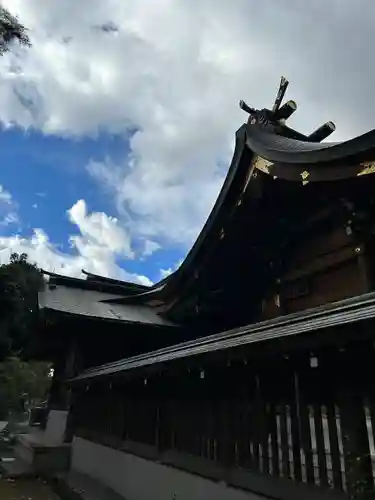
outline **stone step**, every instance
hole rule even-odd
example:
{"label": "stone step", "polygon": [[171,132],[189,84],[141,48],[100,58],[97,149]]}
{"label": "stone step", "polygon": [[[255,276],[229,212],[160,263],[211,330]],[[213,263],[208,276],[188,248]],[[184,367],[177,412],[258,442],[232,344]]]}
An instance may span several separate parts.
{"label": "stone step", "polygon": [[27,434],[18,436],[15,448],[15,455],[23,461],[31,466],[38,474],[54,474],[58,472],[66,471],[69,469],[70,459],[70,445],[65,443],[61,444],[47,442],[43,437],[32,434]]}

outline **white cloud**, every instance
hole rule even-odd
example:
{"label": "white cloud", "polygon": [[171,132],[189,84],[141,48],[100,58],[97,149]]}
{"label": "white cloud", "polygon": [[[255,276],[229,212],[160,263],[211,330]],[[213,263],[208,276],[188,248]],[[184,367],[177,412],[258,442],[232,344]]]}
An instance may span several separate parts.
{"label": "white cloud", "polygon": [[18,206],[14,201],[11,194],[0,184],[0,226],[5,227],[20,223],[19,218],[17,211]]}
{"label": "white cloud", "polygon": [[161,269],[160,272],[160,278],[163,279],[167,277],[172,274],[173,270],[172,268],[167,268],[169,269]]}
{"label": "white cloud", "polygon": [[[114,193],[121,223],[134,235],[160,242],[191,244],[209,211],[224,177],[224,168],[217,167],[230,159],[235,132],[246,116],[236,107],[240,98],[256,106],[271,106],[280,75],[285,73],[293,83],[291,96],[302,104],[293,123],[307,132],[329,119],[338,119],[339,138],[374,127],[375,103],[373,96],[372,33],[373,5],[362,0],[354,4],[345,0],[303,2],[295,0],[266,1],[248,0],[202,0],[196,3],[189,0],[64,0],[4,0],[4,6],[19,14],[22,20],[31,30],[33,49],[4,56],[0,62],[2,84],[0,88],[1,119],[7,127],[15,123],[25,127],[35,126],[47,133],[68,134],[94,134],[102,128],[124,134],[137,130],[130,139],[130,154],[117,166],[110,164],[90,166],[90,171]],[[100,24],[112,22],[119,30],[99,30]]]}
{"label": "white cloud", "polygon": [[68,253],[60,251],[57,245],[53,244],[43,229],[34,229],[32,236],[28,238],[18,235],[0,237],[0,263],[7,263],[12,252],[27,253],[31,262],[35,262],[41,268],[66,275],[82,277],[81,269],[105,276],[147,284],[152,284],[147,277],[130,273],[121,268],[117,263],[117,258],[133,258],[133,253],[129,245],[129,237],[119,225],[116,219],[99,212],[88,213],[84,200],[80,200],[68,210],[69,220],[76,225],[80,234],[70,236],[72,251]]}
{"label": "white cloud", "polygon": [[78,200],[68,211],[69,220],[79,228],[81,234],[76,236],[71,236],[70,240],[73,246],[81,252],[89,257],[98,254],[108,253],[111,255],[118,255],[128,258],[134,258],[134,253],[131,248],[130,237],[119,225],[117,219],[109,216],[102,212],[95,212],[87,215],[86,204],[84,200]]}
{"label": "white cloud", "polygon": [[183,261],[182,259],[175,263],[174,265],[167,269],[160,269],[160,279],[163,279],[167,277],[177,270],[181,265]]}
{"label": "white cloud", "polygon": [[13,203],[11,194],[7,191],[6,191],[2,185],[0,185],[0,203],[10,205]]}
{"label": "white cloud", "polygon": [[3,219],[0,223],[1,226],[7,226],[15,224],[17,224],[20,222],[19,217],[17,213],[11,211],[6,214]]}
{"label": "white cloud", "polygon": [[148,257],[155,253],[157,251],[161,249],[161,246],[157,243],[151,240],[146,240],[143,242],[142,257]]}

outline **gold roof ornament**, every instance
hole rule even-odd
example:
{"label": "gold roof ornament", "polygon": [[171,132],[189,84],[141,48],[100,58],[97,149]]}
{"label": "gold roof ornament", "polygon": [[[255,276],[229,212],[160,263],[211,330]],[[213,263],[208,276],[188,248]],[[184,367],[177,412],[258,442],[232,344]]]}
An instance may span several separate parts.
{"label": "gold roof ornament", "polygon": [[273,164],[273,163],[265,159],[260,156],[256,156],[256,157],[253,161],[253,166],[257,169],[263,172],[263,173],[270,174],[270,168],[272,168]]}
{"label": "gold roof ornament", "polygon": [[359,176],[366,175],[368,174],[375,173],[375,162],[366,162],[360,165],[364,168],[356,175]]}

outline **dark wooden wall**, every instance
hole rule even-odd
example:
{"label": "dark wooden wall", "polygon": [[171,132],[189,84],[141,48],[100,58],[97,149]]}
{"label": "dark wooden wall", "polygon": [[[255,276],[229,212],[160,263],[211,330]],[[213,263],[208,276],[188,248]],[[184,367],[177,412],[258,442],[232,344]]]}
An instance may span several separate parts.
{"label": "dark wooden wall", "polygon": [[100,319],[71,316],[67,318],[57,318],[56,322],[51,328],[49,335],[55,339],[56,346],[51,358],[59,360],[63,357],[67,357],[66,349],[74,345],[74,372],[77,373],[85,369],[114,361],[185,341],[194,338],[194,332],[190,332],[178,327],[167,327],[111,321],[105,321]]}
{"label": "dark wooden wall", "polygon": [[303,184],[273,178],[265,174],[260,174],[250,183],[246,192],[215,234],[211,236],[211,251],[195,264],[186,276],[187,284],[182,283],[173,297],[170,313],[193,328],[202,324],[206,334],[243,325],[332,302],[352,296],[360,295],[375,288],[375,202],[373,195],[375,187],[375,176],[364,176],[349,180]]}
{"label": "dark wooden wall", "polygon": [[263,299],[262,310],[262,320],[311,308],[368,292],[374,289],[375,281],[374,265],[375,261],[374,244],[375,214],[371,196],[361,180],[361,184],[354,182],[350,185],[346,183],[337,184],[337,193],[334,186],[305,186],[290,204],[290,213],[285,214],[284,232],[276,225],[274,230],[277,235],[274,245],[275,251],[275,271],[274,280]]}

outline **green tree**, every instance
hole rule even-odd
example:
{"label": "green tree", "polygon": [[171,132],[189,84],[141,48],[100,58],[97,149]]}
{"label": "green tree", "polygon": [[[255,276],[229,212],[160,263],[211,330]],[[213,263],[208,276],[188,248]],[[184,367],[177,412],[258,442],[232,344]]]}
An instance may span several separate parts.
{"label": "green tree", "polygon": [[27,46],[31,46],[29,38],[27,34],[27,30],[19,21],[17,17],[13,15],[7,10],[4,7],[0,6],[0,55],[1,55],[10,50],[11,45],[13,42],[17,42],[22,45]]}
{"label": "green tree", "polygon": [[26,362],[16,356],[10,356],[0,364],[0,418],[6,418],[9,411],[16,414],[24,412],[23,402],[37,403],[45,399],[51,382],[50,371],[51,367],[49,363],[37,361]]}
{"label": "green tree", "polygon": [[28,262],[26,254],[17,254],[15,253],[10,256],[10,263],[0,266],[0,360],[12,354],[17,353],[22,357],[32,348],[33,335],[37,326],[38,292],[42,290],[44,286],[44,281],[42,273],[35,265]]}

